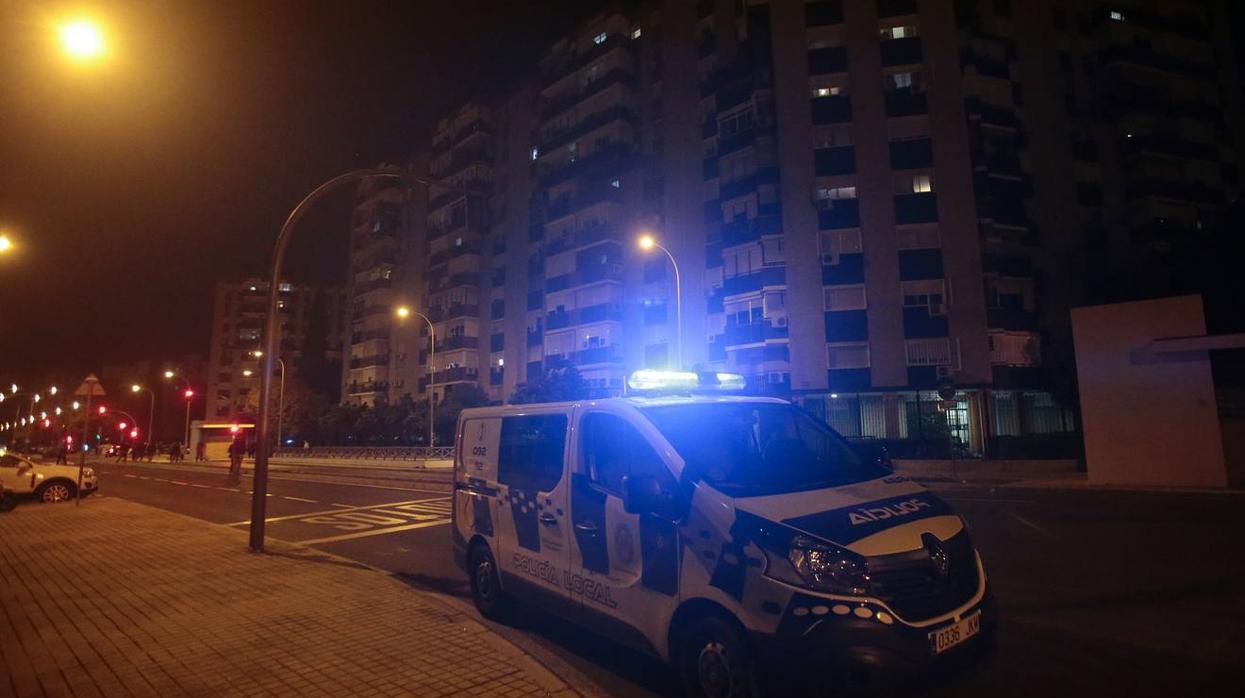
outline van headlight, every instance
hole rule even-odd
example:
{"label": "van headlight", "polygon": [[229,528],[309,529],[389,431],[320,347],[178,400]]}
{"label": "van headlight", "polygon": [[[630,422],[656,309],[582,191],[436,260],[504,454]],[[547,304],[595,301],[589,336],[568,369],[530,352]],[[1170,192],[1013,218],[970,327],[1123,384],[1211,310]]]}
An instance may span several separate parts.
{"label": "van headlight", "polygon": [[787,558],[804,585],[815,590],[848,595],[864,595],[868,593],[867,560],[862,556],[842,547],[800,535],[791,539]]}

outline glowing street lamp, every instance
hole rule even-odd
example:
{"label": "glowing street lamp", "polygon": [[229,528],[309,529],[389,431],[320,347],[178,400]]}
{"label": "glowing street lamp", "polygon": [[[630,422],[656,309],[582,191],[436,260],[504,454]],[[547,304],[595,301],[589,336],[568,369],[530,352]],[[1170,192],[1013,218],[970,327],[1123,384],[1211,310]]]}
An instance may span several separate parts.
{"label": "glowing street lamp", "polygon": [[668,249],[661,245],[651,233],[645,233],[638,238],[637,243],[641,250],[646,252],[657,249],[664,253],[671,263],[674,272],[675,284],[676,316],[676,364],[675,369],[682,369],[683,365],[682,338],[681,289],[681,282],[679,268],[675,259]]}
{"label": "glowing street lamp", "polygon": [[74,411],[76,411],[80,408],[81,404],[77,401],[73,401],[71,406]]}
{"label": "glowing street lamp", "polygon": [[106,50],[106,45],[101,27],[98,23],[86,18],[78,18],[61,24],[58,28],[58,34],[62,49],[68,56],[80,62],[89,62],[102,56]]}
{"label": "glowing street lamp", "polygon": [[[435,376],[435,331],[432,321],[425,315],[416,311],[405,305],[395,307],[395,314],[400,320],[404,320],[412,315],[416,315],[424,320],[429,327],[430,339],[428,370],[429,428],[429,440],[428,444],[430,449],[435,445],[435,428],[434,411],[435,399],[433,385],[433,380]],[[431,457],[431,450],[428,456]]]}
{"label": "glowing street lamp", "polygon": [[164,379],[171,379],[175,377],[175,372],[171,370],[167,370],[163,372]]}
{"label": "glowing street lamp", "polygon": [[249,369],[246,369],[242,372],[244,377],[250,377],[253,375],[253,371]]}
{"label": "glowing street lamp", "polygon": [[6,234],[0,234],[0,254],[4,254],[9,252],[13,249],[14,245],[11,239]]}
{"label": "glowing street lamp", "polygon": [[150,442],[151,437],[154,432],[154,399],[155,401],[154,391],[138,384],[132,384],[130,390],[134,393],[138,393],[142,391],[148,392],[150,401],[149,406],[149,413],[147,446]]}

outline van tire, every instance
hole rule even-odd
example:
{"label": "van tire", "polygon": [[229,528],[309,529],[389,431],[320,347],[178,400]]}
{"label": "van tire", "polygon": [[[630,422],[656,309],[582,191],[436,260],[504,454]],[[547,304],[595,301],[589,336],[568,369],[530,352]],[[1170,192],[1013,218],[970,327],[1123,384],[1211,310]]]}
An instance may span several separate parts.
{"label": "van tire", "polygon": [[509,614],[513,605],[512,598],[502,590],[495,560],[486,544],[480,542],[471,549],[468,559],[468,569],[471,593],[474,604],[482,616],[491,620],[502,620]]}
{"label": "van tire", "polygon": [[686,696],[690,698],[759,698],[763,693],[759,666],[742,630],[737,623],[715,615],[704,615],[692,620],[682,633],[677,656],[678,668]]}

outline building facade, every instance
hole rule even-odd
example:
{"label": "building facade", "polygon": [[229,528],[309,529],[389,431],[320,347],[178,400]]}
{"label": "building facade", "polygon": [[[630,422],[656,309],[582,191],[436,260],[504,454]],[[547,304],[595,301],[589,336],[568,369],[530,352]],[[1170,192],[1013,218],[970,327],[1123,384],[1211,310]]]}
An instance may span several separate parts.
{"label": "building facade", "polygon": [[[1241,121],[1235,64],[1217,3],[965,0],[703,0],[645,3],[640,10],[604,13],[552,46],[528,76],[497,98],[468,104],[441,122],[430,146],[429,175],[473,194],[431,191],[423,229],[407,236],[423,250],[407,261],[426,275],[405,297],[435,325],[437,345],[431,383],[439,398],[459,385],[478,385],[500,402],[547,367],[574,365],[598,394],[619,394],[629,371],[642,367],[680,367],[743,372],[757,390],[792,396],[851,437],[945,443],[959,452],[1004,454],[1029,435],[1071,431],[1068,308],[1116,294],[1145,294],[1139,261],[1157,264],[1185,232],[1209,224],[1236,193]],[[426,350],[420,380],[415,396],[428,389]],[[660,245],[645,252],[636,243],[648,234]]]}
{"label": "building facade", "polygon": [[[258,409],[260,382],[262,375],[262,358],[256,355],[261,349],[268,299],[268,282],[258,279],[246,279],[236,282],[218,282],[212,328],[212,339],[208,365],[206,403],[203,417],[208,420],[236,418],[241,415],[254,415]],[[286,366],[287,376],[299,370],[308,342],[308,332],[317,295],[316,289],[305,285],[282,282],[279,288],[282,335],[279,356]]]}

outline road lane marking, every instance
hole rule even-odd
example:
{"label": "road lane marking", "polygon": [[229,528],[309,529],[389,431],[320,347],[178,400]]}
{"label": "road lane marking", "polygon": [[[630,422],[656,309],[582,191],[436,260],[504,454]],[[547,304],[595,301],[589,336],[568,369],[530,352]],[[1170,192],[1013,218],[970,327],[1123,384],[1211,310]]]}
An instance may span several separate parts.
{"label": "road lane marking", "polygon": [[283,500],[284,499],[303,502],[308,503],[318,503],[317,500],[303,498],[299,497],[295,497],[286,495],[282,495]]}
{"label": "road lane marking", "polygon": [[1039,525],[1017,514],[1009,512],[1009,515],[1018,522],[1048,538],[1055,539],[1056,536]]}
{"label": "road lane marking", "polygon": [[135,478],[138,476],[131,474],[123,474],[123,477],[130,478]]}
{"label": "road lane marking", "polygon": [[182,481],[178,481],[170,480],[170,484],[173,484],[182,486],[186,486],[190,484],[190,483]]}
{"label": "road lane marking", "polygon": [[404,531],[449,524],[450,520],[442,520],[426,521],[405,525],[358,532],[317,539],[294,541],[301,545],[313,545],[329,543],[400,532]]}
{"label": "road lane marking", "polygon": [[[355,511],[391,507],[399,505],[417,504],[421,502],[436,501],[444,498],[435,498],[423,500],[414,500],[402,502],[391,502],[379,504],[360,506],[354,506],[343,509],[333,509],[314,512],[307,512],[296,514],[277,517],[271,517],[265,518],[265,523],[329,514],[337,514],[346,511]],[[236,526],[249,525],[251,520],[248,520],[227,524],[227,526]]]}
{"label": "road lane marking", "polygon": [[354,505],[335,503],[331,503],[330,505],[336,507],[348,508],[347,509],[353,508]]}

